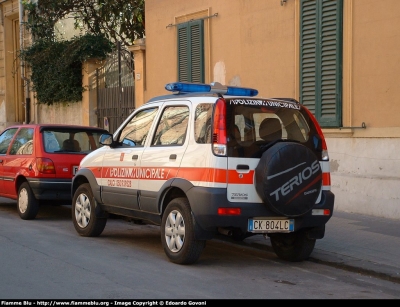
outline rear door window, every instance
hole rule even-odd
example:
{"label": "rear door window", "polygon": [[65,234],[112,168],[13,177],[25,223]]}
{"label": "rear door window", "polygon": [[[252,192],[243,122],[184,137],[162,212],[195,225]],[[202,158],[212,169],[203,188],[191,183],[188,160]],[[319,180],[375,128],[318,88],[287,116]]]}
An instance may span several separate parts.
{"label": "rear door window", "polygon": [[88,153],[100,147],[99,139],[101,134],[106,131],[100,131],[82,128],[83,129],[73,128],[75,129],[61,128],[47,128],[42,131],[44,146],[45,151],[49,153]]}
{"label": "rear door window", "polygon": [[162,146],[181,145],[185,142],[189,117],[189,110],[188,106],[169,106],[164,109],[156,129],[151,145],[154,146]]}
{"label": "rear door window", "polygon": [[260,157],[263,148],[275,142],[284,140],[303,143],[304,144],[309,142],[310,129],[305,118],[301,112],[299,104],[281,103],[273,103],[268,100],[257,100],[254,104],[248,103],[242,103],[238,104],[234,103],[228,99],[227,120],[228,142],[228,156],[235,157]]}

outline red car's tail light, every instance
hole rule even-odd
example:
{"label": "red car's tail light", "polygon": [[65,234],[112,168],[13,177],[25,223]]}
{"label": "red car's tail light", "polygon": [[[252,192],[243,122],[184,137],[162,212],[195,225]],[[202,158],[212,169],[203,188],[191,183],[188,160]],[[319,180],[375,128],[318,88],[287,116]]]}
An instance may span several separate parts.
{"label": "red car's tail light", "polygon": [[41,173],[50,174],[55,174],[55,168],[54,164],[52,160],[47,158],[36,158],[37,167],[39,172]]}

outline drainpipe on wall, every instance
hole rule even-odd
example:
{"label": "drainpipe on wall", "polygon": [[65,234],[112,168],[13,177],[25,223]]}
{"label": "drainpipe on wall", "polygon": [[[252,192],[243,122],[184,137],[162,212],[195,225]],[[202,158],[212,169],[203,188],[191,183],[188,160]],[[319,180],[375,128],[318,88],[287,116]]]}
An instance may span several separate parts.
{"label": "drainpipe on wall", "polygon": [[[30,81],[29,79],[25,77],[25,64],[21,59],[20,67],[21,65],[21,77],[23,85],[25,83],[25,115],[25,123],[28,124],[30,123],[30,106],[31,108],[30,99],[30,94],[29,96],[30,91],[29,87]],[[19,25],[20,43],[20,50],[22,50],[24,46],[24,33],[23,29],[24,13],[23,7],[22,0],[19,0],[19,21],[20,27]]]}

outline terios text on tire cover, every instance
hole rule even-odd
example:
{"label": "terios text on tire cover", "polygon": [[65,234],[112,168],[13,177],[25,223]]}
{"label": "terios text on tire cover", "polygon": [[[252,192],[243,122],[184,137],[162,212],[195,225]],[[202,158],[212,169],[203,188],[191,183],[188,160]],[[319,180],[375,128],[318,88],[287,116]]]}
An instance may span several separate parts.
{"label": "terios text on tire cover", "polygon": [[331,187],[328,150],[322,130],[312,113],[294,99],[284,98],[259,98],[257,89],[225,86],[218,83],[206,84],[178,82],[165,85],[170,94],[154,98],[132,112],[113,134],[103,134],[99,140],[103,146],[84,157],[72,182],[72,218],[75,229],[82,236],[99,236],[105,228],[108,216],[112,214],[130,218],[135,222],[160,225],[162,246],[169,260],[178,264],[189,264],[197,262],[207,242],[218,234],[231,236],[235,240],[244,240],[247,236],[258,235],[268,236],[274,251],[279,258],[288,261],[302,261],[308,258],[314,249],[316,240],[324,237],[326,224],[332,216],[334,205],[334,197]]}

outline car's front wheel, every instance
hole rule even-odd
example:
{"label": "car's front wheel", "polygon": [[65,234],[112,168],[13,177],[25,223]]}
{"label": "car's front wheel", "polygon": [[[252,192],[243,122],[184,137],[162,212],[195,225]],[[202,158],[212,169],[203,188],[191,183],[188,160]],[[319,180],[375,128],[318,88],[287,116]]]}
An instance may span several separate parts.
{"label": "car's front wheel", "polygon": [[18,192],[17,206],[18,212],[21,218],[25,220],[30,220],[35,218],[39,210],[39,203],[35,197],[28,183],[29,182],[23,182],[20,186]]}
{"label": "car's front wheel", "polygon": [[201,254],[205,246],[205,240],[195,240],[194,225],[188,200],[185,198],[175,198],[167,206],[162,218],[161,229],[161,239],[164,250],[170,261],[179,264],[191,264],[197,261]]}
{"label": "car's front wheel", "polygon": [[100,235],[104,229],[106,225],[107,219],[106,217],[98,217],[95,212],[96,206],[96,201],[93,195],[90,185],[86,183],[79,186],[77,190],[75,191],[72,203],[72,218],[74,226],[79,235],[84,236],[92,237]]}
{"label": "car's front wheel", "polygon": [[313,250],[317,239],[312,239],[308,238],[306,230],[301,230],[293,233],[287,233],[271,234],[270,236],[271,244],[275,253],[276,253],[278,257],[284,260],[294,262],[299,262],[305,260],[309,257]]}

